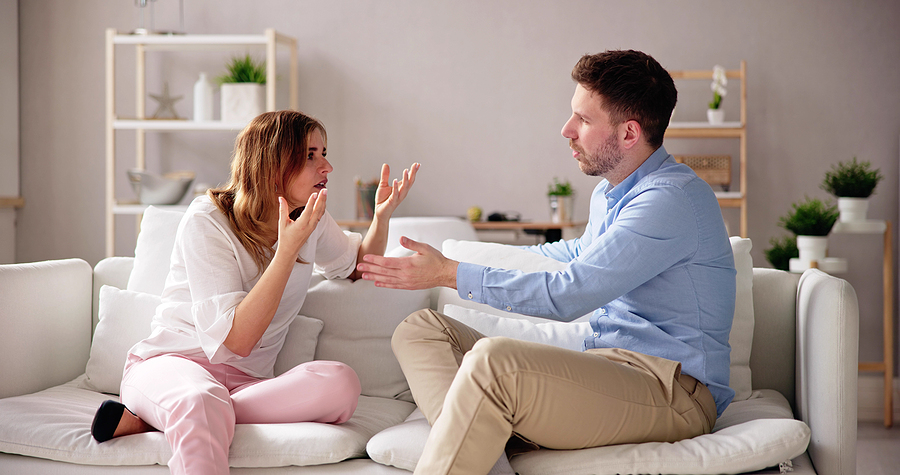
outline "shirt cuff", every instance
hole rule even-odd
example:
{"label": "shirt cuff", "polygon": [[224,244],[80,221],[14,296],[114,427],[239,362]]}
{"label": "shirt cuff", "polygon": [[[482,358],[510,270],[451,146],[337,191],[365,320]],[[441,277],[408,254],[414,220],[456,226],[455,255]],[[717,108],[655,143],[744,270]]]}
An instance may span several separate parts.
{"label": "shirt cuff", "polygon": [[457,268],[457,290],[458,294],[462,299],[476,302],[483,303],[482,299],[483,277],[487,267],[475,264],[460,262]]}

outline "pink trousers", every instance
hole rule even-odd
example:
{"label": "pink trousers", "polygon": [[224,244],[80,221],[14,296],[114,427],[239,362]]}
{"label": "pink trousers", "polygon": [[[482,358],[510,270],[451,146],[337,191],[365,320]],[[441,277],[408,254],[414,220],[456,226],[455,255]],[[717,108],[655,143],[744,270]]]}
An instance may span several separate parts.
{"label": "pink trousers", "polygon": [[228,454],[236,423],[275,423],[316,422],[340,424],[347,421],[355,410],[361,390],[359,379],[354,371],[343,363],[328,361],[314,361],[302,364],[277,377],[269,379],[254,378],[228,365],[210,363],[204,359],[193,359],[178,355],[163,355],[144,360],[129,354],[120,393],[122,403],[148,424],[164,433],[174,453],[168,464],[172,474],[229,474]]}

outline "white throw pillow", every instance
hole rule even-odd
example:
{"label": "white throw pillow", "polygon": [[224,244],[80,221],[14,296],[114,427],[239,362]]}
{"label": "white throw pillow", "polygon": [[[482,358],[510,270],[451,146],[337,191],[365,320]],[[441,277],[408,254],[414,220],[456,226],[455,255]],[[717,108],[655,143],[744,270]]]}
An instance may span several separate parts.
{"label": "white throw pillow", "polygon": [[590,322],[562,322],[548,321],[536,324],[526,320],[493,315],[447,303],[442,310],[444,314],[478,331],[484,335],[490,337],[500,336],[559,347],[581,352],[584,338],[591,332]]}
{"label": "white throw pillow", "polygon": [[[86,379],[80,383],[80,388],[118,395],[128,350],[150,334],[150,326],[157,307],[161,302],[160,296],[126,290],[104,285],[100,290],[100,300],[99,321],[93,337],[89,361],[86,366]],[[299,364],[313,360],[318,336],[323,327],[323,321],[298,315],[291,324],[282,349],[275,362],[275,374],[280,374]]]}
{"label": "white throw pillow", "polygon": [[99,305],[99,321],[93,336],[89,360],[86,366],[86,378],[82,383],[82,388],[118,395],[128,350],[135,344],[150,335],[150,325],[156,309],[162,299],[156,295],[120,289],[106,285],[100,288]]}
{"label": "white throw pillow", "polygon": [[409,291],[376,287],[371,281],[327,280],[320,275],[313,275],[301,313],[322,320],[324,327],[319,337],[315,356],[317,360],[331,360],[343,362],[355,370],[360,379],[363,395],[400,399],[412,402],[406,379],[391,349],[390,342],[394,329],[409,314],[430,306],[430,294],[429,290]]}
{"label": "white throw pillow", "polygon": [[150,206],[145,210],[141,223],[141,229],[138,235],[135,250],[134,268],[129,278],[126,289],[156,295],[162,295],[168,273],[178,226],[185,212],[166,210]]}
{"label": "white throw pillow", "polygon": [[[749,362],[754,326],[754,319],[752,299],[752,260],[750,254],[751,242],[748,238],[731,237],[731,242],[737,273],[736,281],[737,287],[734,319],[729,339],[729,343],[732,348],[729,385],[736,393],[734,400],[747,399],[751,393],[751,376]],[[526,272],[546,271],[551,272],[564,270],[567,264],[519,248],[493,243],[448,240],[443,243],[443,254],[450,259],[504,269],[517,269]],[[447,305],[454,305],[501,317],[521,319],[537,324],[547,322],[547,319],[500,311],[490,306],[462,299],[454,289],[442,288],[438,295],[437,309],[445,313]],[[575,322],[589,322],[589,314],[575,320]]]}
{"label": "white throw pillow", "polygon": [[751,396],[752,391],[751,370],[749,366],[755,321],[753,305],[752,285],[753,277],[753,265],[750,253],[752,246],[750,238],[730,237],[737,272],[736,279],[736,291],[735,312],[729,339],[729,343],[731,347],[730,376],[729,386],[735,391],[734,401],[745,400]]}

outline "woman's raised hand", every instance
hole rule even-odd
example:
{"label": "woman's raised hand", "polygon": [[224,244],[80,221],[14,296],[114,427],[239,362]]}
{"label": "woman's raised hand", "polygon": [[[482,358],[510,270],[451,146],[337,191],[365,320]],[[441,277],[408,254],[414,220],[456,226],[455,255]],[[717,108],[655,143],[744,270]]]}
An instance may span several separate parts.
{"label": "woman's raised hand", "polygon": [[301,248],[315,229],[326,208],[327,192],[324,188],[321,192],[311,194],[305,207],[297,219],[293,220],[289,217],[290,211],[284,197],[279,195],[278,250],[284,249],[295,259]]}
{"label": "woman's raised hand", "polygon": [[376,192],[374,214],[380,219],[385,220],[390,218],[396,208],[406,197],[415,180],[416,174],[421,164],[415,162],[409,169],[405,169],[401,180],[390,180],[390,168],[387,164],[383,164],[379,184]]}

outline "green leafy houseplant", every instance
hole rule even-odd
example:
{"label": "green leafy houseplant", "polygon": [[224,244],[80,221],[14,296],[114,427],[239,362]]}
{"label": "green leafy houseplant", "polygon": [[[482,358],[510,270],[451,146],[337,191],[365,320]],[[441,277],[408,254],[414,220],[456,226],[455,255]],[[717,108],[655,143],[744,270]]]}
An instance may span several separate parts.
{"label": "green leafy houseplant", "polygon": [[840,215],[839,214],[837,207],[829,201],[823,202],[821,200],[813,198],[807,198],[802,202],[792,204],[793,210],[786,215],[781,217],[779,221],[779,225],[798,236],[827,236]]}
{"label": "green leafy houseplant", "polygon": [[217,77],[217,81],[220,85],[226,83],[249,83],[266,84],[266,69],[264,60],[256,63],[248,53],[243,57],[233,57],[226,65],[227,73]]}
{"label": "green leafy houseplant", "polygon": [[564,182],[559,182],[557,178],[554,178],[553,183],[548,186],[547,196],[569,196],[574,194],[574,190],[572,186],[568,180]]}
{"label": "green leafy houseplant", "polygon": [[771,238],[769,242],[772,247],[764,251],[765,256],[769,263],[776,269],[785,271],[789,271],[790,263],[790,259],[799,257],[799,252],[795,236],[784,236],[779,239],[775,238]]}
{"label": "green leafy houseplant", "polygon": [[870,162],[857,162],[855,155],[851,162],[840,162],[832,167],[826,174],[821,188],[837,197],[866,198],[872,194],[879,181],[884,178],[878,169],[872,170]]}

